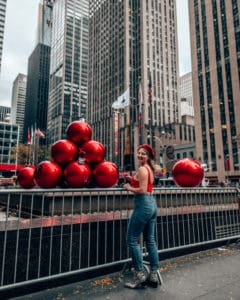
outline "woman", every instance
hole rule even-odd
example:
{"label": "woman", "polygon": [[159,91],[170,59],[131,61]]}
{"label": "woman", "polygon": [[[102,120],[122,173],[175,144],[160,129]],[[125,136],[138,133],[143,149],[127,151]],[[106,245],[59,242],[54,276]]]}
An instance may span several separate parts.
{"label": "woman", "polygon": [[[127,236],[127,242],[135,271],[135,275],[132,281],[124,283],[127,288],[137,288],[148,284],[154,287],[158,287],[158,276],[157,272],[159,268],[158,254],[155,239],[155,228],[157,213],[157,209],[156,202],[152,194],[152,190],[154,179],[155,166],[153,160],[155,155],[152,147],[146,144],[138,146],[137,156],[140,166],[135,175],[131,179],[130,183],[126,183],[123,187],[127,190],[132,192],[135,194],[134,201],[134,210],[129,222]],[[142,253],[138,241],[142,232],[143,234],[149,256],[151,271],[149,277],[144,268]]]}

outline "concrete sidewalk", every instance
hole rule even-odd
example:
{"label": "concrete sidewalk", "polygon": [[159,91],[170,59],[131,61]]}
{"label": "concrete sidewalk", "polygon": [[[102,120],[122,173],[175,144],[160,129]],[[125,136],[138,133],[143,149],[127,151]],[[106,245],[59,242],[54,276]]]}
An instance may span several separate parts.
{"label": "concrete sidewalk", "polygon": [[[200,252],[164,261],[161,264],[161,272],[164,283],[156,289],[150,287],[136,290],[131,290],[124,287],[124,279],[119,272],[106,276],[67,285],[16,298],[23,300],[31,299],[48,300],[72,300],[78,299],[119,300],[144,299],[151,300],[155,299],[178,300],[198,299],[211,300],[240,300],[240,246],[235,244],[229,246]],[[127,270],[124,275],[125,278],[131,275]]]}

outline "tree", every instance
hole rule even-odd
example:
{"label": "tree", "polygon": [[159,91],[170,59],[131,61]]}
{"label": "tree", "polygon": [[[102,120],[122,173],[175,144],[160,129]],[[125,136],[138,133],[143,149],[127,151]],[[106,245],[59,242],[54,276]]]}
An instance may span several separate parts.
{"label": "tree", "polygon": [[16,161],[18,165],[19,164],[24,165],[28,164],[29,146],[30,145],[18,144],[18,147],[17,145],[13,147],[12,146],[11,153],[11,161]]}
{"label": "tree", "polygon": [[[45,145],[30,145],[20,144],[17,146],[19,147],[15,146],[11,149],[11,160],[14,161],[16,160],[17,164],[26,165],[31,164],[29,165],[34,165],[42,161],[46,160],[50,160],[50,153],[49,146]],[[17,154],[17,160],[16,159],[16,152]]]}
{"label": "tree", "polygon": [[38,152],[36,158],[36,163],[38,163],[45,160],[50,160],[51,156],[50,158],[50,146],[46,145],[39,145],[37,150]]}

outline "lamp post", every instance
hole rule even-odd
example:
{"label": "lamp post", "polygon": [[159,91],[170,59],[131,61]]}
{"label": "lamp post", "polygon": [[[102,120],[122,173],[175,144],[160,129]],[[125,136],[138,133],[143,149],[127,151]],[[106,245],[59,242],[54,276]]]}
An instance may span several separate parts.
{"label": "lamp post", "polygon": [[18,155],[19,141],[19,128],[18,126],[17,133],[17,142],[16,147],[15,162],[15,175],[17,175],[17,171],[18,159]]}
{"label": "lamp post", "polygon": [[[160,150],[159,153],[159,161],[161,166],[163,167],[165,162],[165,153],[166,145],[164,145],[162,141],[159,137],[155,136],[152,136],[153,139],[160,143],[160,144],[159,148],[156,148]],[[147,136],[149,140],[151,137],[150,135]]]}
{"label": "lamp post", "polygon": [[163,141],[160,137],[154,136],[153,135],[154,140],[158,141],[160,144],[160,148],[159,146],[160,151],[159,156],[160,160],[160,164],[164,173],[169,173],[170,175],[173,166],[175,163],[176,162],[174,152],[174,147],[173,145],[169,140],[167,135],[167,141],[166,139],[166,135],[164,131],[163,130],[161,136],[163,136],[165,137]]}

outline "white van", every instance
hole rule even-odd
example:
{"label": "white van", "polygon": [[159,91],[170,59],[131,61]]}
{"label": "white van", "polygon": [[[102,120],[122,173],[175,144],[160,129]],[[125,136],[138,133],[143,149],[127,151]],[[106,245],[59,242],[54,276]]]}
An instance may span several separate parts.
{"label": "white van", "polygon": [[201,164],[201,165],[204,170],[204,172],[208,172],[209,170],[208,165],[205,163]]}
{"label": "white van", "polygon": [[202,180],[201,185],[202,187],[206,187],[209,186],[209,179],[208,179],[204,177]]}

